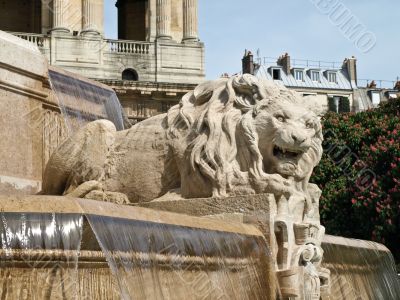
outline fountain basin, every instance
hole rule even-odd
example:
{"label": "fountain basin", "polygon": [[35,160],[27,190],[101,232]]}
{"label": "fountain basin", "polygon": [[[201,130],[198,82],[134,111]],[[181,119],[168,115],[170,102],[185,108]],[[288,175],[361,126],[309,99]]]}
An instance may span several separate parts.
{"label": "fountain basin", "polygon": [[2,196],[0,201],[1,219],[1,245],[0,294],[5,299],[175,299],[183,298],[198,299],[271,299],[275,297],[276,282],[272,260],[263,235],[255,226],[175,214],[137,207],[130,207],[83,199],[47,196]]}
{"label": "fountain basin", "polygon": [[[400,299],[400,282],[393,257],[389,249],[381,244],[370,241],[359,240],[329,235],[325,235],[321,245],[324,252],[321,266],[330,271],[330,276],[329,289],[322,281],[321,294],[321,299],[346,299],[350,300],[357,299]],[[157,200],[146,203],[140,203],[140,206],[165,211],[183,213],[195,216],[206,216],[213,219],[232,220],[243,223],[252,224],[260,229],[265,236],[275,261],[278,254],[277,243],[274,231],[274,218],[277,212],[276,201],[272,194],[260,194],[222,198],[184,199],[170,198],[166,200]],[[281,271],[282,279],[280,288],[282,293],[287,295],[299,293],[293,289],[294,284],[301,276],[301,270]]]}

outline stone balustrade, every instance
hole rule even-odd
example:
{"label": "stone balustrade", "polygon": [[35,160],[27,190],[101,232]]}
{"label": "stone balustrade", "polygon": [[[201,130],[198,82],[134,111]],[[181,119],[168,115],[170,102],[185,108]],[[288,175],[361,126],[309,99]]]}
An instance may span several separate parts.
{"label": "stone balustrade", "polygon": [[152,43],[144,42],[133,41],[113,40],[107,40],[108,45],[109,45],[108,49],[112,52],[116,53],[145,54],[149,54],[150,52],[150,48],[152,45]]}
{"label": "stone balustrade", "polygon": [[[113,40],[107,39],[103,41],[109,45],[105,49],[113,53],[138,54],[150,54],[150,49],[154,43],[148,42],[133,41],[123,40]],[[46,35],[42,34],[21,33],[11,32],[10,33],[18,37],[28,41],[36,45],[40,48],[48,49],[50,46],[50,37]]]}
{"label": "stone balustrade", "polygon": [[36,45],[40,48],[47,48],[49,45],[49,37],[43,34],[22,33],[18,33],[12,32],[12,34],[18,37],[28,41]]}
{"label": "stone balustrade", "polygon": [[152,82],[156,81],[166,83],[194,84],[202,81],[204,77],[204,59],[200,59],[204,53],[203,49],[204,45],[200,43],[191,43],[189,47],[183,43],[179,43],[166,40],[143,41],[131,39],[108,39],[99,34],[92,33],[82,34],[77,31],[66,33],[52,32],[42,34],[18,32],[9,33],[27,41],[26,45],[32,45],[32,49],[37,47],[51,65],[65,68],[74,73],[84,72],[87,77],[95,79],[122,80],[122,72],[132,68],[137,74],[138,81]]}

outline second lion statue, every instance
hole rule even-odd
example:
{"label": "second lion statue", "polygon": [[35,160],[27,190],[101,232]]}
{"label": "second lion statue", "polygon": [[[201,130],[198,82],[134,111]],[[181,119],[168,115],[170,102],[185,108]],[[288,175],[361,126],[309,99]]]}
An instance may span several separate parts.
{"label": "second lion statue", "polygon": [[101,120],[90,123],[64,142],[51,157],[45,171],[42,194],[67,195],[90,198],[95,193],[102,193],[126,195],[130,202],[140,202],[149,201],[162,196],[171,190],[179,190],[182,198],[222,197],[232,195],[263,193],[272,193],[278,196],[310,198],[310,191],[317,188],[308,182],[313,169],[322,157],[322,133],[321,124],[317,115],[320,109],[312,100],[304,98],[282,86],[269,81],[262,81],[251,75],[245,74],[203,83],[184,96],[178,105],[171,108],[167,113],[150,118],[126,130],[118,131],[110,121]]}

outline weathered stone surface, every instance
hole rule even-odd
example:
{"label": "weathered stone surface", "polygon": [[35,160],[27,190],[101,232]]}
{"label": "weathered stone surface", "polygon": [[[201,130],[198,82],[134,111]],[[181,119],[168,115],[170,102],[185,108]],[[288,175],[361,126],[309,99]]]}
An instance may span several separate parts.
{"label": "weathered stone surface", "polygon": [[276,210],[274,195],[266,194],[259,194],[257,195],[243,195],[221,198],[215,198],[173,199],[160,201],[156,200],[138,204],[142,207],[144,207],[162,211],[166,211],[190,215],[193,216],[202,216],[223,214],[236,213],[240,213],[245,215],[258,213],[266,215],[274,214],[274,210]]}
{"label": "weathered stone surface", "polygon": [[[146,202],[160,197],[148,205],[156,209],[172,210],[187,214],[209,216],[216,218],[238,220],[238,214],[243,214],[243,220],[256,224],[268,240],[275,262],[282,295],[286,297],[298,297],[302,299],[319,299],[322,291],[329,289],[329,271],[321,267],[322,253],[321,244],[325,231],[319,220],[319,199],[321,192],[316,185],[309,183],[310,175],[322,156],[322,128],[318,116],[311,110],[320,111],[316,105],[283,87],[272,82],[260,81],[253,76],[246,74],[204,83],[183,97],[179,105],[171,108],[167,114],[153,117],[124,131],[116,132],[113,124],[107,121],[97,121],[88,125],[61,146],[51,158],[45,172],[43,190],[44,194],[60,194],[82,196],[81,190],[89,197],[107,199],[100,193],[123,193],[133,202]],[[266,192],[270,195],[254,195]],[[206,199],[186,200],[194,198],[210,198]]]}
{"label": "weathered stone surface", "polygon": [[[289,210],[298,210],[295,215],[302,216],[302,203],[306,200],[306,209],[309,213],[312,208],[311,197],[308,190],[308,180],[313,168],[318,162],[322,153],[321,143],[322,139],[321,126],[318,117],[311,111],[306,109],[302,98],[285,88],[270,82],[262,82],[250,75],[240,75],[199,85],[196,89],[183,97],[179,106],[172,107],[168,114],[156,116],[138,124],[126,131],[116,132],[108,121],[99,121],[76,134],[77,138],[66,141],[48,165],[45,175],[44,194],[58,194],[71,191],[87,180],[98,180],[102,182],[104,190],[125,193],[132,202],[146,202],[163,195],[172,189],[180,188],[183,198],[220,197],[268,192],[278,195],[283,195],[290,200]],[[99,161],[95,158],[92,164],[92,151],[85,145],[99,145],[95,152],[102,157]],[[100,178],[87,178],[76,165],[84,165],[85,174],[98,173]],[[91,127],[105,128],[93,134]],[[64,191],[51,187],[56,185],[66,187]],[[65,173],[65,179],[60,181],[59,172]],[[87,156],[76,155],[72,153],[82,153]],[[69,149],[65,154],[62,149]],[[109,138],[110,144],[105,143]]]}
{"label": "weathered stone surface", "polygon": [[47,101],[50,90],[43,85],[47,71],[47,62],[36,47],[29,43],[4,32],[0,31],[0,136],[0,157],[0,193],[16,193],[25,194],[38,192],[41,188],[42,166],[43,133],[42,120],[43,112],[42,103]]}

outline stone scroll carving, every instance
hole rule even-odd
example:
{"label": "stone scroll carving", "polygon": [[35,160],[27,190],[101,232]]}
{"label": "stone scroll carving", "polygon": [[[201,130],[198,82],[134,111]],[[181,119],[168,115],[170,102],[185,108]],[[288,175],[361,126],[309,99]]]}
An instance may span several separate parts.
{"label": "stone scroll carving", "polygon": [[178,105],[173,107],[165,114],[153,117],[135,125],[130,129],[117,132],[113,123],[103,120],[90,123],[62,144],[51,157],[46,169],[43,184],[43,194],[66,195],[118,202],[146,202],[162,196],[173,190],[184,198],[222,197],[249,194],[272,193],[277,201],[277,212],[274,223],[276,242],[276,265],[283,298],[318,299],[329,292],[329,271],[320,267],[322,256],[321,241],[325,231],[319,221],[318,202],[321,191],[308,181],[314,168],[322,157],[322,129],[318,115],[323,108],[311,98],[304,98],[282,86],[269,81],[262,81],[253,76],[245,74],[203,83],[184,96]]}

